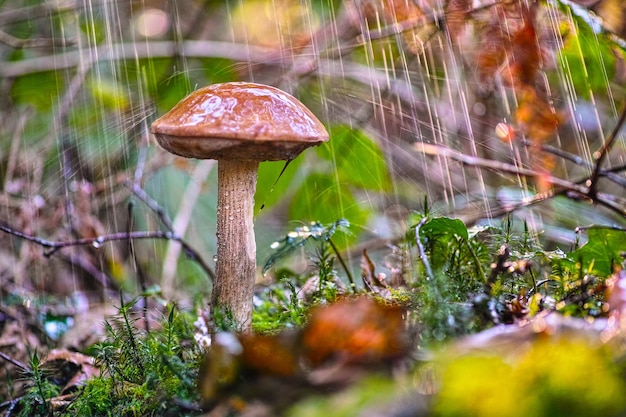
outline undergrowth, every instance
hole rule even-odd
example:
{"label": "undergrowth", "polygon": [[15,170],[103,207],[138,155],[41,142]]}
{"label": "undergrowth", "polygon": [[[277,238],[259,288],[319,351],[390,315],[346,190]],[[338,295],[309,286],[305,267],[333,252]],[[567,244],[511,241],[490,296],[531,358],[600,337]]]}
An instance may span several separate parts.
{"label": "undergrowth", "polygon": [[101,377],[93,378],[84,386],[82,394],[70,404],[63,415],[72,416],[80,415],[101,416],[192,415],[184,404],[190,404],[198,400],[195,388],[200,356],[200,351],[193,341],[193,328],[187,315],[179,312],[172,306],[160,324],[161,328],[149,331],[140,328],[131,312],[134,302],[121,304],[117,315],[106,321],[107,340],[92,347],[91,352],[101,370]]}
{"label": "undergrowth", "polygon": [[[265,272],[281,261],[286,265],[276,271],[276,282],[260,289],[254,299],[253,329],[258,333],[273,334],[285,330],[305,327],[310,309],[317,305],[331,303],[341,298],[366,293],[388,304],[400,305],[407,310],[407,332],[418,335],[413,347],[431,347],[461,335],[477,332],[499,324],[508,324],[544,311],[555,311],[564,315],[591,318],[604,314],[604,282],[622,262],[622,250],[626,245],[626,232],[622,230],[595,228],[586,230],[587,242],[566,252],[559,250],[545,251],[523,225],[514,225],[507,219],[501,225],[468,228],[459,220],[415,213],[410,219],[411,226],[402,240],[389,245],[385,252],[369,255],[364,251],[361,261],[361,282],[355,282],[348,267],[333,244],[333,234],[347,230],[349,225],[344,219],[327,226],[317,223],[294,231],[273,246],[276,251],[266,265]],[[36,352],[31,355],[30,370],[26,377],[32,382],[29,391],[20,401],[19,416],[103,416],[198,415],[200,401],[197,387],[198,372],[203,354],[195,340],[191,316],[170,305],[157,328],[149,329],[140,325],[133,309],[135,301],[121,302],[117,314],[106,321],[107,339],[89,349],[102,375],[88,380],[70,404],[59,410],[50,408],[50,399],[59,395],[60,388],[40,368],[40,358]],[[304,248],[310,257],[309,273],[297,274],[290,270],[287,262],[296,248]],[[212,317],[217,330],[228,330],[228,318]],[[452,391],[443,393],[452,398],[460,393]],[[455,368],[449,368],[449,375],[455,375]]]}

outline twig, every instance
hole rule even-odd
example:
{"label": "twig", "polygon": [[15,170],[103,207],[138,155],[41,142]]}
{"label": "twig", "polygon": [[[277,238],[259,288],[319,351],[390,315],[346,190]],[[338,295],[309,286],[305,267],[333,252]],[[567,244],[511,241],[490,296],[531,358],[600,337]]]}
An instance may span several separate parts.
{"label": "twig", "polygon": [[[590,168],[594,165],[588,161],[580,156],[563,150],[547,144],[543,144],[539,146],[541,150],[549,153],[571,162],[577,165],[581,166],[585,168]],[[535,145],[528,139],[524,139],[520,141],[521,145],[527,147],[531,147]]]}
{"label": "twig", "polygon": [[626,107],[625,105],[611,133],[599,150],[594,153],[594,157],[596,161],[594,170],[588,181],[588,196],[593,200],[595,200],[597,193],[598,180],[600,176],[602,164],[605,159],[612,148],[616,140],[621,129],[626,121]]}
{"label": "twig", "polygon": [[127,188],[138,198],[152,211],[155,213],[161,222],[169,231],[174,231],[171,220],[163,208],[153,199],[139,186],[127,180],[124,182],[124,186]]}
{"label": "twig", "polygon": [[244,61],[268,63],[287,63],[287,58],[270,48],[228,42],[206,41],[183,41],[178,49],[178,43],[169,41],[157,41],[159,42],[133,43],[122,43],[114,45],[105,45],[97,47],[59,53],[53,56],[45,56],[13,62],[7,62],[0,66],[0,77],[14,77],[34,73],[72,68],[80,64],[91,66],[96,60],[100,63],[105,61],[130,60],[149,58],[173,57],[177,52],[186,57],[211,58],[225,58],[237,61]]}
{"label": "twig", "polygon": [[[582,157],[547,144],[540,145],[541,150],[561,158],[588,169],[594,167],[594,164],[588,161]],[[626,170],[626,166],[619,166],[610,169],[600,170],[599,175],[600,177],[604,177],[613,182],[623,187],[626,187],[626,178],[623,177],[616,174],[616,172],[620,172]],[[532,146],[531,142],[527,140],[524,140],[520,143],[524,146]],[[580,183],[584,183],[587,179],[586,179]]]}
{"label": "twig", "polygon": [[[123,184],[148,207],[157,215],[162,223],[170,232],[173,235],[179,236],[175,231],[174,227],[171,220],[163,208],[142,189],[138,185],[134,184],[127,180]],[[177,241],[180,243],[187,256],[195,260],[207,274],[213,282],[215,279],[215,275],[211,267],[180,237]]]}
{"label": "twig", "polygon": [[[414,145],[414,149],[427,155],[440,156],[458,161],[466,165],[479,167],[501,173],[506,173],[529,177],[537,177],[543,175],[534,170],[525,168],[502,162],[471,156],[444,146],[423,143],[419,142]],[[554,186],[560,187],[567,191],[571,191],[587,197],[588,188],[570,181],[555,177],[549,176],[541,179]]]}
{"label": "twig", "polygon": [[[60,13],[77,9],[79,2],[75,1],[57,1],[53,2],[45,2],[32,6],[17,8],[6,8],[0,12],[0,26],[5,26],[9,24],[24,21],[31,21],[38,18],[47,17],[55,13]],[[104,4],[105,0],[100,3]]]}
{"label": "twig", "polygon": [[[202,188],[215,164],[215,160],[201,160],[196,165],[193,171],[189,182],[180,201],[176,217],[172,225],[172,231],[178,235],[184,236],[191,221],[193,211]],[[173,288],[175,275],[181,246],[170,240],[163,261],[161,283],[164,295],[169,295]]]}
{"label": "twig", "polygon": [[214,273],[193,248],[179,236],[171,232],[153,231],[141,231],[117,233],[102,235],[90,238],[85,238],[67,241],[51,241],[38,237],[29,235],[0,223],[0,230],[30,242],[51,249],[43,254],[47,257],[51,256],[59,250],[67,247],[92,245],[97,248],[108,242],[131,239],[161,239],[174,240],[180,243],[183,247],[186,253],[196,261],[205,271],[212,281],[214,278]]}
{"label": "twig", "polygon": [[[490,216],[497,217],[546,200],[560,194],[564,194],[573,199],[588,199],[622,216],[626,216],[626,207],[615,203],[614,198],[607,194],[597,193],[592,199],[589,193],[589,188],[585,185],[589,182],[587,177],[577,181],[569,181],[551,176],[544,176],[543,180],[556,188],[537,194],[530,198],[524,199],[520,202],[488,212]],[[442,146],[423,143],[415,143],[414,149],[428,155],[440,156],[456,160],[466,165],[479,167],[501,173],[508,173],[521,176],[537,177],[540,173],[533,170],[516,166],[511,164],[475,157],[467,155],[449,148]]]}
{"label": "twig", "polygon": [[[445,14],[438,12],[432,12],[430,13],[423,13],[420,17],[405,20],[388,25],[375,30],[368,31],[367,36],[368,40],[374,40],[400,34],[403,32],[423,26],[429,23],[436,23],[440,20],[445,18]],[[501,0],[497,0],[477,7],[468,11],[468,15],[501,4],[512,3],[514,0],[509,0],[505,1]]]}
{"label": "twig", "polygon": [[59,46],[64,47],[76,45],[76,39],[66,39],[46,38],[24,39],[15,37],[1,30],[0,31],[0,42],[5,44],[12,48],[18,49],[29,48],[34,48],[55,47]]}
{"label": "twig", "polygon": [[0,409],[5,408],[6,408],[6,413],[5,411],[4,417],[10,417],[12,412],[15,408],[18,403],[26,396],[24,395],[23,395],[4,402],[0,404]]}
{"label": "twig", "polygon": [[0,351],[0,358],[1,358],[10,363],[21,369],[23,371],[29,371],[30,369],[31,368],[27,365],[17,360],[12,358],[4,353]]}
{"label": "twig", "polygon": [[[128,245],[129,255],[132,260],[138,278],[141,290],[141,296],[143,300],[143,305],[141,309],[144,322],[144,329],[147,335],[150,331],[150,326],[147,314],[148,308],[147,281],[145,273],[138,259],[135,249],[134,241],[132,239],[128,239]],[[132,198],[128,203],[127,207],[128,211],[127,228],[127,233],[129,234],[133,231],[134,217],[134,207],[135,203]]]}
{"label": "twig", "polygon": [[425,249],[421,241],[420,232],[422,226],[427,222],[429,218],[425,215],[418,223],[415,227],[416,243],[421,261],[424,266],[427,276],[429,280],[434,280],[434,275],[431,268]]}
{"label": "twig", "polygon": [[346,263],[331,238],[329,238],[328,241],[331,247],[335,253],[347,276],[351,286],[352,291],[356,294],[357,290],[356,291],[356,286],[352,275]]}
{"label": "twig", "polygon": [[626,227],[622,227],[615,225],[589,225],[587,226],[580,226],[576,227],[575,232],[578,233],[582,231],[584,231],[592,229],[602,229],[611,230],[615,231],[626,232]]}

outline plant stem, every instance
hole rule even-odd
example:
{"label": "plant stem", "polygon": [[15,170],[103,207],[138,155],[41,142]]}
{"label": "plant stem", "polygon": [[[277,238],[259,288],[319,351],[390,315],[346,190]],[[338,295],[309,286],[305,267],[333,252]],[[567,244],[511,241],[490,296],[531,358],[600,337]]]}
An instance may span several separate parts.
{"label": "plant stem", "polygon": [[332,240],[329,237],[328,241],[336,255],[346,274],[350,283],[351,288],[354,294],[355,293],[356,295],[357,289],[356,291],[356,286],[352,275],[348,267],[340,253]]}

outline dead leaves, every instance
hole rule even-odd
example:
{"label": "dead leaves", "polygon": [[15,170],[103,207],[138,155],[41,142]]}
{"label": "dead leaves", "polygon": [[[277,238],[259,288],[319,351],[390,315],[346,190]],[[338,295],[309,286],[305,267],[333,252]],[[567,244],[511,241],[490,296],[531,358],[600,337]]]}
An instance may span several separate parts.
{"label": "dead leaves", "polygon": [[[382,305],[369,297],[347,298],[330,305],[320,305],[312,310],[307,325],[299,330],[287,330],[277,334],[259,334],[247,333],[236,336],[230,333],[216,335],[213,344],[205,356],[199,380],[199,386],[205,405],[215,401],[220,394],[237,385],[237,391],[247,391],[238,385],[238,381],[244,381],[236,375],[248,375],[244,382],[248,384],[258,384],[261,379],[264,384],[298,386],[309,391],[331,386],[342,386],[352,382],[356,376],[374,369],[387,369],[398,360],[406,356],[408,347],[402,307]],[[264,395],[253,386],[251,396],[258,397]]]}
{"label": "dead leaves", "polygon": [[305,358],[313,367],[318,366],[330,360],[339,361],[345,363],[374,364],[399,358],[405,353],[406,345],[404,338],[405,331],[402,316],[402,308],[395,306],[386,306],[378,303],[367,297],[362,297],[352,300],[344,300],[329,306],[320,306],[312,312],[308,325],[304,329],[302,337],[302,346]]}

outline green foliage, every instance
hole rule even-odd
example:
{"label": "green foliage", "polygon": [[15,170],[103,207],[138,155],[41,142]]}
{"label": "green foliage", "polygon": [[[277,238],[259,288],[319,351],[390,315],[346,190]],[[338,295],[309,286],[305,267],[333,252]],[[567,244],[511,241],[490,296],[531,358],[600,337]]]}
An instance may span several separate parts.
{"label": "green foliage", "polygon": [[53,105],[56,104],[61,91],[65,89],[65,79],[55,72],[44,72],[46,73],[24,75],[16,79],[11,88],[11,96],[14,102],[19,105],[32,105],[37,111],[44,112],[52,110]]}
{"label": "green foliage", "polygon": [[[330,174],[319,174],[315,173],[307,176],[293,198],[289,213],[292,219],[316,219],[321,223],[331,223],[339,216],[348,220],[351,224],[364,225],[367,220],[369,213],[362,203],[358,201],[348,186],[339,182],[336,177]],[[356,235],[345,235],[338,239],[337,243],[341,248],[345,248],[356,239]]]}
{"label": "green foliage", "polygon": [[308,243],[314,242],[318,243],[312,256],[313,276],[307,278],[298,276],[286,270],[282,270],[277,273],[280,278],[278,282],[267,287],[255,298],[255,306],[253,312],[252,326],[254,330],[262,333],[273,332],[286,328],[302,326],[306,320],[306,315],[312,305],[320,303],[329,303],[335,300],[339,294],[338,283],[340,279],[335,269],[335,262],[339,255],[332,243],[331,237],[339,230],[345,231],[349,227],[349,223],[343,218],[326,226],[316,222],[306,226],[299,227],[289,233],[282,239],[275,242],[271,247],[277,251],[267,261],[263,269],[264,274],[281,260],[287,257],[297,249],[303,247]]}
{"label": "green foliage", "polygon": [[276,251],[266,262],[262,270],[264,274],[279,261],[292,253],[297,249],[304,246],[311,241],[329,242],[336,231],[346,231],[350,224],[346,219],[340,219],[325,226],[325,225],[319,222],[311,222],[309,225],[298,227],[291,231],[283,238],[273,243],[271,248]]}
{"label": "green foliage", "polygon": [[97,416],[124,415],[143,416],[172,413],[188,416],[189,412],[179,408],[173,398],[183,402],[196,400],[195,384],[200,353],[193,340],[192,328],[184,314],[171,307],[160,329],[148,332],[139,329],[135,319],[131,318],[132,303],[120,306],[118,315],[106,325],[108,334],[107,340],[93,347],[97,363],[101,366],[103,376],[90,380],[84,388],[82,393],[67,409],[67,415],[84,415]]}
{"label": "green foliage", "polygon": [[285,328],[300,327],[305,323],[308,309],[304,302],[299,299],[298,295],[298,291],[292,279],[286,278],[282,278],[278,283],[271,285],[266,288],[259,294],[254,307],[252,319],[252,327],[255,332],[262,333],[271,333]]}
{"label": "green foliage", "polygon": [[324,159],[332,162],[339,182],[349,184],[355,187],[375,191],[387,191],[391,183],[384,155],[380,147],[360,130],[343,125],[331,127],[329,142],[317,148],[317,153]]}
{"label": "green foliage", "polygon": [[[342,216],[358,227],[364,227],[371,214],[371,196],[362,197],[364,191],[382,193],[389,190],[391,182],[385,158],[380,147],[361,130],[340,125],[331,128],[329,142],[316,148],[318,156],[327,163],[328,169],[309,174],[294,195],[290,209],[290,217],[294,219],[316,219],[323,223],[329,223]],[[355,241],[357,234],[345,235],[336,241],[337,246],[343,249]]]}
{"label": "green foliage", "polygon": [[626,243],[626,230],[597,227],[599,228],[592,227],[588,229],[588,239],[587,243],[569,254],[568,258],[575,262],[581,263],[577,266],[584,274],[594,274],[603,277],[607,277],[614,271],[615,267],[621,265],[624,259],[623,254]]}
{"label": "green foliage", "polygon": [[258,216],[264,210],[268,209],[278,203],[283,202],[288,190],[293,183],[302,164],[303,158],[299,157],[289,162],[286,167],[284,161],[264,162],[260,164],[258,173],[257,186],[255,197],[255,212]]}
{"label": "green foliage", "polygon": [[48,399],[57,396],[60,392],[60,388],[47,378],[41,366],[41,362],[37,352],[35,351],[30,354],[29,361],[29,371],[24,377],[29,380],[31,386],[24,397],[20,401],[22,408],[17,416],[21,417],[42,416],[48,415],[50,410]]}
{"label": "green foliage", "polygon": [[568,31],[564,48],[559,51],[559,61],[563,70],[572,80],[571,85],[576,89],[576,93],[582,97],[589,99],[592,92],[597,94],[608,90],[608,81],[614,76],[616,64],[612,46],[605,36],[596,34],[590,26],[579,17],[573,15],[577,24]]}

